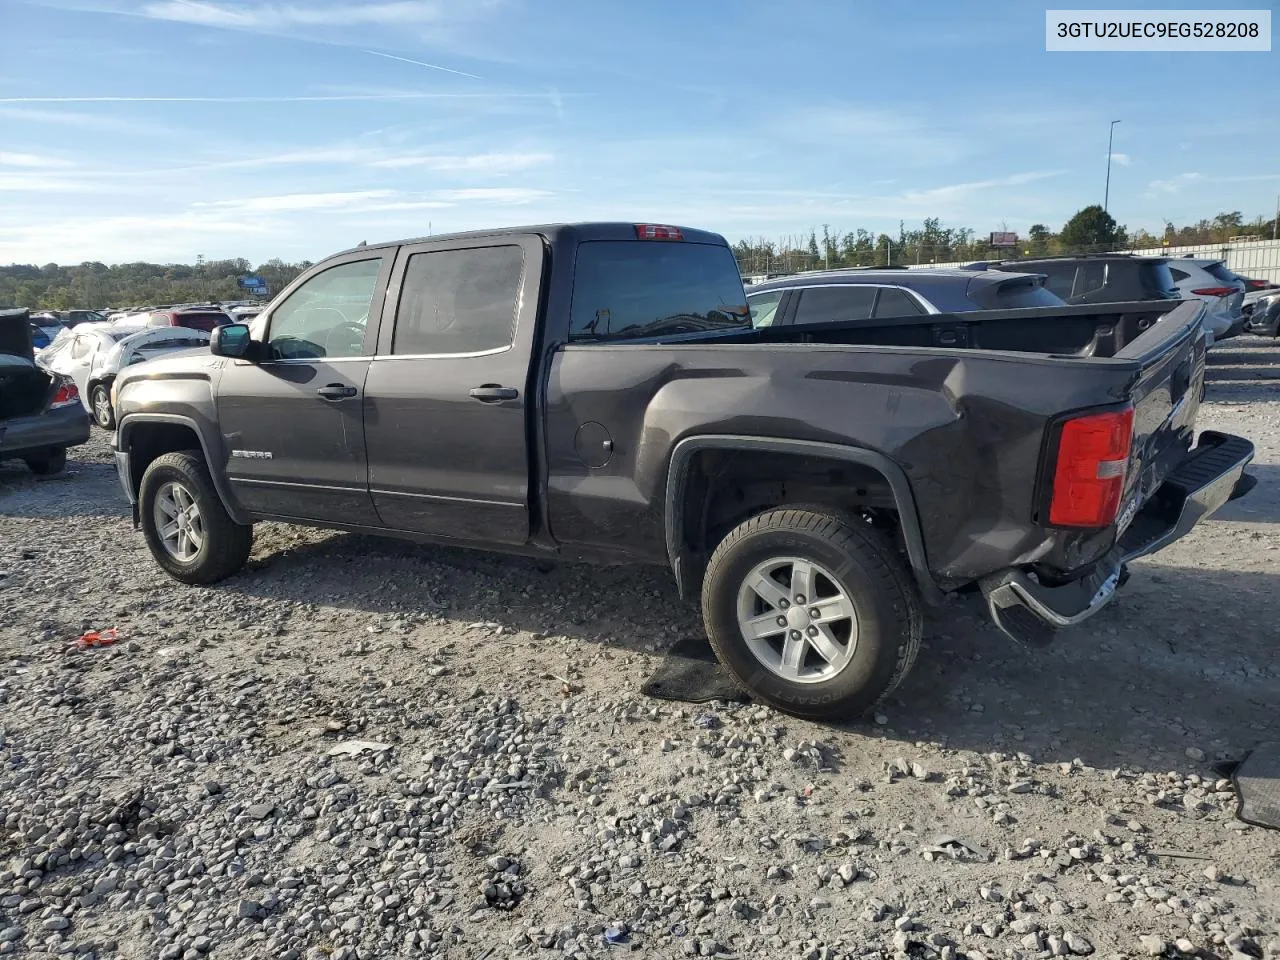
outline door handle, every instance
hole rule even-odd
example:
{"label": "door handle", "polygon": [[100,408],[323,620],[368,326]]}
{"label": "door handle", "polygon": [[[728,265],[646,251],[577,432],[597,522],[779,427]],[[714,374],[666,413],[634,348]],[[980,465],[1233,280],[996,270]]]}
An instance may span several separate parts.
{"label": "door handle", "polygon": [[332,383],[317,389],[317,394],[325,400],[335,401],[356,396],[358,391],[355,387],[338,383]]}
{"label": "door handle", "polygon": [[486,384],[470,389],[470,397],[486,403],[495,403],[503,401],[518,399],[519,391],[515,388],[504,387],[494,384]]}

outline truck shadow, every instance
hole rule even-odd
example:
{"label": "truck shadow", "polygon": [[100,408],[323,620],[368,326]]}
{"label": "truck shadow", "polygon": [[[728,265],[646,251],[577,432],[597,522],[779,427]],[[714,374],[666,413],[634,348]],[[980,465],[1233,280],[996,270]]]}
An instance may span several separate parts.
{"label": "truck shadow", "polygon": [[1226,504],[1214,515],[1213,522],[1228,521],[1251,523],[1280,523],[1280,465],[1251,463],[1246,472],[1257,478],[1258,484],[1244,497]]}
{"label": "truck shadow", "polygon": [[[1166,770],[1186,762],[1185,750],[1191,746],[1210,754],[1239,754],[1276,731],[1275,704],[1280,701],[1280,622],[1276,617],[1280,574],[1138,564],[1132,579],[1113,606],[1043,650],[1025,650],[994,631],[974,600],[959,597],[928,619],[925,644],[914,672],[885,706],[887,727],[863,722],[811,723],[783,718],[798,737],[886,737],[910,744],[923,739],[952,749],[1026,751],[1040,760],[1067,761],[1079,758],[1090,766]],[[340,534],[253,562],[256,569],[218,588],[275,600],[317,603],[378,614],[432,611],[456,623],[495,621],[510,629],[597,643],[606,648],[654,655],[641,665],[644,676],[659,664],[657,656],[679,637],[702,634],[696,605],[680,603],[668,572],[649,568],[561,565]],[[643,701],[638,683],[591,672],[583,677],[586,689]],[[844,752],[857,752],[858,745],[845,739]],[[374,592],[356,585],[361,583],[379,582]]]}
{"label": "truck shadow", "polygon": [[[1279,620],[1280,573],[1166,566],[1138,562],[1131,580],[1112,606],[1083,625],[1062,632],[1052,646],[1042,650],[1024,649],[994,634],[974,607],[931,622],[918,665],[889,706],[890,736],[909,743],[924,739],[955,749],[1024,751],[1041,761],[1068,762],[1079,757],[1090,766],[1167,770],[1187,765],[1186,749],[1201,749],[1209,756],[1241,756],[1260,740],[1274,738],[1277,730],[1275,704],[1280,701]],[[842,728],[867,731],[866,724],[841,724]]]}

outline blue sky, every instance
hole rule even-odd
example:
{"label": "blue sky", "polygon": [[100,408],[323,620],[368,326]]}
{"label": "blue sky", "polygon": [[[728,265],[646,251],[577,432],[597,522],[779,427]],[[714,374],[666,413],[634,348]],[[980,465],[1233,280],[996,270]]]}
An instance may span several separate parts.
{"label": "blue sky", "polygon": [[711,228],[731,238],[807,234],[810,228],[896,230],[931,215],[984,232],[1045,222],[1056,229],[1075,209],[1102,199],[1108,121],[1117,118],[1111,213],[1134,229],[1240,210],[1248,217],[1274,210],[1280,187],[1280,131],[1274,111],[1280,53],[1045,53],[1045,6],[1021,2],[644,2],[464,0],[0,0],[0,262],[192,261],[196,256],[313,259],[360,242],[507,224],[588,219],[651,220]]}

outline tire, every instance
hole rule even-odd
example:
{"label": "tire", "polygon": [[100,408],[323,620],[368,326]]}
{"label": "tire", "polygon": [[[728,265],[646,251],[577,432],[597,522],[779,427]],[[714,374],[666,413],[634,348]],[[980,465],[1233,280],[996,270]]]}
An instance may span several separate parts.
{"label": "tire", "polygon": [[54,448],[44,455],[25,458],[25,463],[34,474],[41,476],[50,476],[58,474],[64,470],[66,462],[66,448]]}
{"label": "tire", "polygon": [[104,383],[97,383],[90,389],[90,402],[91,412],[94,422],[104,430],[112,430],[116,424],[110,398],[110,384]]}
{"label": "tire", "polygon": [[[253,542],[253,526],[238,524],[229,516],[215,488],[204,460],[198,452],[186,451],[161,455],[148,466],[141,481],[139,496],[139,515],[146,542],[154,559],[170,576],[184,583],[198,585],[216,583],[238,572],[247,561]],[[161,501],[160,513],[168,517],[181,513],[186,517],[184,538],[180,529],[166,541],[166,532],[161,532],[157,501]],[[180,520],[170,519],[171,524],[180,525]],[[193,505],[196,512],[193,520],[190,510]]]}
{"label": "tire", "polygon": [[[732,530],[714,551],[702,586],[702,611],[709,638],[718,659],[752,697],[781,711],[808,718],[860,716],[893,690],[908,673],[918,654],[923,630],[921,603],[909,571],[887,542],[857,519],[822,507],[783,507],[757,515]],[[814,595],[797,605],[789,591],[798,566],[766,573],[775,562],[789,560],[812,566]],[[749,642],[738,618],[744,604],[761,631],[779,635]],[[826,610],[853,609],[847,620],[806,620],[816,603]],[[765,594],[777,590],[782,606],[767,604],[756,590],[746,593],[749,576],[755,584],[765,583]],[[826,650],[841,654],[828,662],[807,639],[813,629],[822,632]],[[799,660],[788,664],[785,653],[801,640]],[[773,630],[778,618],[788,620],[786,629]],[[805,609],[784,612],[787,604]],[[834,590],[842,598],[837,608]]]}

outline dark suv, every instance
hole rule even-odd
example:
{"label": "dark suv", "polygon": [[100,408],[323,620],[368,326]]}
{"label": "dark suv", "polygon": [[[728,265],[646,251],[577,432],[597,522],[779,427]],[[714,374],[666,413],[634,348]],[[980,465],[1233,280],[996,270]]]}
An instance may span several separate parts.
{"label": "dark suv", "polygon": [[989,310],[1063,306],[1063,300],[1045,288],[1043,277],[1035,274],[993,275],[958,269],[925,269],[885,268],[877,269],[851,269],[801,274],[756,284],[747,289],[754,327],[833,322]]}
{"label": "dark suv", "polygon": [[1166,258],[1117,254],[1088,255],[972,264],[968,269],[991,270],[1021,273],[1036,273],[1045,275],[1047,288],[1069,303],[1106,303],[1148,300],[1174,300],[1181,299]]}

